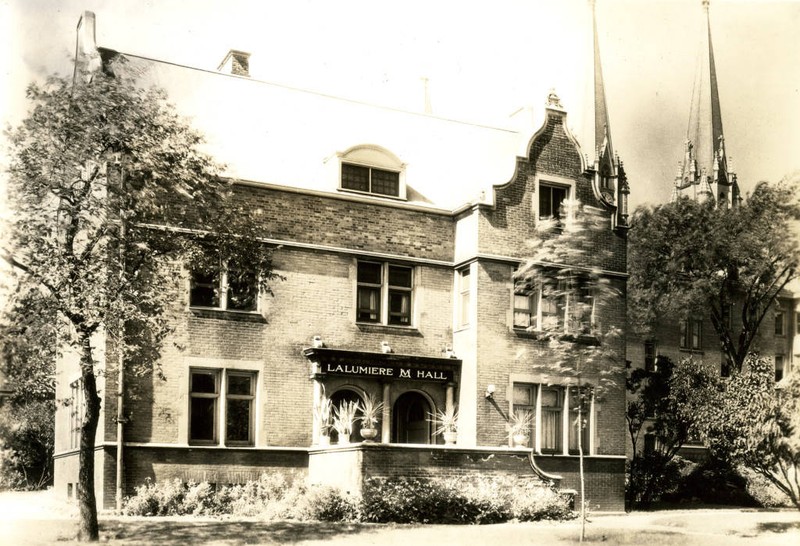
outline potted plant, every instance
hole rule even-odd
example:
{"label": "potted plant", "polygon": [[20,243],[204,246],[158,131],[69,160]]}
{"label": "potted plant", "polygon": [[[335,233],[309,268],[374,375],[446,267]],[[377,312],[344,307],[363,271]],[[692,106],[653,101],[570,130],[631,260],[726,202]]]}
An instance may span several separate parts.
{"label": "potted plant", "polygon": [[338,439],[337,444],[342,445],[349,444],[351,435],[359,406],[357,402],[351,401],[342,401],[338,406],[334,407],[334,413],[332,426],[336,431],[338,435]]}
{"label": "potted plant", "polygon": [[434,435],[443,435],[446,445],[455,445],[457,438],[458,412],[455,406],[443,410],[439,410],[434,414],[429,414],[431,418],[428,420],[435,425]]}
{"label": "potted plant", "polygon": [[510,416],[507,427],[509,438],[513,441],[514,447],[526,447],[529,439],[529,433],[532,423],[532,416],[529,411],[521,410],[515,410]]}
{"label": "potted plant", "polygon": [[319,427],[319,436],[318,441],[319,445],[326,446],[330,444],[329,432],[331,427],[331,412],[332,408],[330,399],[323,394],[315,403],[313,409],[313,416]]}
{"label": "potted plant", "polygon": [[362,437],[368,442],[374,440],[378,434],[377,424],[383,411],[384,406],[382,402],[378,402],[371,394],[367,394],[360,409],[362,413],[359,419],[361,422],[361,428],[360,432]]}

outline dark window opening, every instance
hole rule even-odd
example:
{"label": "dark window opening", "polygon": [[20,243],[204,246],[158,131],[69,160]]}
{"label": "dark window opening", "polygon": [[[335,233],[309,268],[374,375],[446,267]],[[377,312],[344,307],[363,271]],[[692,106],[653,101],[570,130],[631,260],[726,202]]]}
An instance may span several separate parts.
{"label": "dark window opening", "polygon": [[567,197],[568,189],[564,187],[552,186],[541,184],[539,186],[539,218],[547,218],[558,217],[563,202]]}
{"label": "dark window opening", "polygon": [[400,197],[400,173],[381,169],[345,163],[342,163],[341,180],[341,185],[342,189],[396,197]]}

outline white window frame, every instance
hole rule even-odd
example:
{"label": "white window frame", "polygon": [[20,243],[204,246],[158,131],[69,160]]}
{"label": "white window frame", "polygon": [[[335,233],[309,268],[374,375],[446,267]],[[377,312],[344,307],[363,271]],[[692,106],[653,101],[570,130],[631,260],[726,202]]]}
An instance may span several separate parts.
{"label": "white window frame", "polygon": [[[787,315],[783,310],[779,310],[775,312],[775,326],[774,330],[775,336],[784,337],[786,336],[787,327]],[[780,326],[780,328],[777,327]]]}
{"label": "white window frame", "polygon": [[81,430],[86,409],[83,382],[83,378],[79,378],[70,383],[70,405],[69,409],[70,423],[70,449],[76,449],[80,447]]}
{"label": "white window frame", "polygon": [[[570,453],[570,431],[574,421],[570,404],[571,389],[577,389],[578,385],[564,385],[540,383],[534,383],[514,380],[511,385],[512,395],[510,402],[510,411],[515,411],[513,396],[513,387],[518,386],[524,386],[532,388],[534,398],[532,414],[533,418],[533,450],[540,455],[553,455],[576,456],[576,453]],[[542,443],[542,393],[544,388],[551,389],[557,389],[561,402],[560,417],[560,444],[556,451],[542,451]],[[594,455],[596,450],[595,439],[596,415],[595,398],[593,395],[589,401],[588,416],[588,426],[586,434],[589,444],[582,446],[585,456]],[[581,388],[588,388],[587,384]]]}
{"label": "white window frame", "polygon": [[235,313],[256,314],[260,313],[261,307],[261,294],[258,285],[258,279],[255,280],[256,286],[255,305],[255,309],[229,309],[228,305],[229,285],[228,272],[227,268],[220,267],[218,284],[219,294],[219,306],[205,306],[192,304],[192,291],[194,287],[194,271],[189,268],[188,281],[188,300],[189,308],[194,309],[223,311]]}
{"label": "white window frame", "polygon": [[[332,162],[338,170],[336,175],[338,191],[368,196],[407,201],[406,178],[406,165],[394,154],[387,149],[373,144],[363,144],[354,146],[342,152],[336,152],[337,161]],[[347,164],[390,172],[398,173],[398,195],[389,195],[367,191],[363,191],[342,187],[342,164]],[[372,175],[370,170],[370,181]]]}
{"label": "white window frame", "polygon": [[[532,203],[532,209],[536,224],[542,219],[540,216],[539,202],[542,186],[563,188],[566,189],[566,194],[565,201],[575,199],[575,181],[564,177],[548,175],[536,175],[534,182],[535,190],[531,197]],[[567,216],[568,222],[571,218],[572,214],[570,210]]]}
{"label": "white window frame", "polygon": [[[528,295],[530,306],[535,307],[534,313],[530,313],[530,322],[532,326],[527,327],[517,323],[516,318],[517,310],[523,308],[518,308],[516,304],[516,297],[525,295],[517,292],[516,289],[512,291],[512,327],[517,330],[530,330],[541,332],[543,323],[543,301],[550,299],[544,296],[543,283],[537,283],[536,287]],[[566,334],[589,335],[593,335],[597,331],[596,310],[596,299],[594,290],[590,290],[590,304],[591,308],[589,312],[589,332],[571,332],[571,307],[575,303],[570,301],[569,294],[563,294],[563,316],[561,316],[561,327],[560,331]]]}
{"label": "white window frame", "polygon": [[[187,443],[191,445],[204,446],[251,447],[256,445],[258,384],[259,372],[255,370],[203,367],[190,367],[188,377],[188,396],[189,406],[187,412]],[[227,412],[228,400],[245,399],[250,401],[249,434],[249,441],[229,441],[227,437]],[[214,420],[212,426],[213,440],[199,440],[191,438],[192,430],[192,402],[193,398],[211,398],[215,399]],[[195,373],[204,374],[212,374],[215,382],[215,393],[194,393],[191,386],[192,378]],[[247,395],[228,394],[227,389],[230,375],[241,376],[248,376],[251,380],[251,393]]]}
{"label": "white window frame", "polygon": [[[404,328],[414,328],[416,324],[416,304],[415,299],[417,291],[416,283],[418,274],[417,268],[411,265],[372,259],[357,259],[355,265],[355,273],[356,285],[354,306],[355,312],[355,322],[359,324],[368,324]],[[359,320],[358,313],[358,290],[361,285],[379,289],[379,317],[378,321]],[[391,318],[390,305],[390,292],[407,292],[409,296],[409,323],[405,324],[389,322]],[[380,284],[358,282],[358,267],[359,263],[367,263],[379,265],[381,269],[380,278]],[[403,287],[389,284],[389,273],[391,267],[408,269],[411,276],[410,287]]]}

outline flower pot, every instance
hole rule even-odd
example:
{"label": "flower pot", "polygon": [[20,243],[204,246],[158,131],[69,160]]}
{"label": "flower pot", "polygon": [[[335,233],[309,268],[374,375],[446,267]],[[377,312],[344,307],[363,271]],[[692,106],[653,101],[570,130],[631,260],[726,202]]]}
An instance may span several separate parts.
{"label": "flower pot", "polygon": [[350,435],[345,435],[339,432],[337,441],[337,445],[349,445],[351,442]]}
{"label": "flower pot", "polygon": [[445,441],[445,445],[453,445],[456,443],[457,439],[457,432],[455,431],[446,431],[443,435]]}
{"label": "flower pot", "polygon": [[378,434],[378,430],[373,427],[364,427],[366,428],[361,428],[360,433],[366,442],[371,442],[376,438]]}
{"label": "flower pot", "polygon": [[515,447],[527,447],[528,441],[528,436],[524,434],[514,434],[512,438]]}

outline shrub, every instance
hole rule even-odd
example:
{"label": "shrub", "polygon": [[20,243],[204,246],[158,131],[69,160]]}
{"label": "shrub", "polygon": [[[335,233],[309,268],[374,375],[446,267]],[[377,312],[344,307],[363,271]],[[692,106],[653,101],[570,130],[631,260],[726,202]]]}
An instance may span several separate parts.
{"label": "shrub", "polygon": [[360,520],[360,498],[330,486],[314,486],[305,490],[305,494],[299,497],[298,501],[295,505],[292,514],[296,519],[335,522],[355,522]]}
{"label": "shrub", "polygon": [[694,468],[687,474],[683,476],[674,491],[664,495],[662,499],[669,502],[700,502],[710,504],[745,506],[757,506],[758,502],[747,492],[747,480],[730,463],[711,457]]}
{"label": "shrub", "polygon": [[746,492],[759,504],[764,507],[786,507],[790,506],[790,501],[786,494],[766,478],[752,470],[742,466],[738,468],[738,471],[746,481]]}

